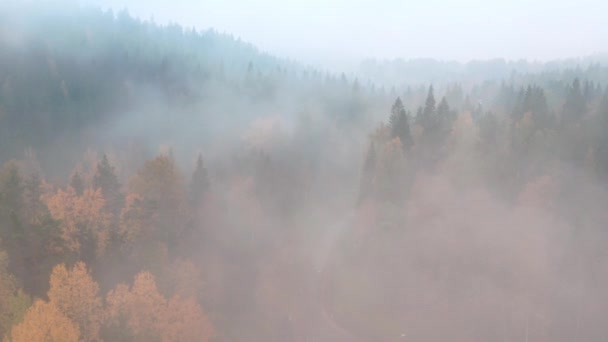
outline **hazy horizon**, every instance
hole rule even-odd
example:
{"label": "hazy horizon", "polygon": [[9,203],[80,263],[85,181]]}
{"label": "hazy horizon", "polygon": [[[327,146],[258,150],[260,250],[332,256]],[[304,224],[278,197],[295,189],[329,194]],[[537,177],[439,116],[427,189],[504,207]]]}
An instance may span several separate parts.
{"label": "hazy horizon", "polygon": [[[604,25],[602,14],[608,12],[608,4],[600,0],[583,0],[575,3],[563,0],[555,1],[542,0],[531,3],[521,0],[486,3],[474,0],[444,2],[435,0],[418,3],[388,0],[376,1],[373,7],[363,1],[291,1],[285,2],[268,0],[256,1],[208,1],[176,0],[168,4],[162,1],[122,0],[85,0],[81,2],[118,10],[127,8],[130,13],[144,19],[153,18],[158,23],[176,22],[186,27],[195,27],[201,30],[212,28],[241,38],[268,53],[310,64],[336,69],[349,69],[368,59],[407,59],[430,58],[462,62],[500,58],[511,60],[525,59],[535,61],[586,57],[606,53],[608,44],[608,25]],[[482,30],[486,23],[493,23]]]}

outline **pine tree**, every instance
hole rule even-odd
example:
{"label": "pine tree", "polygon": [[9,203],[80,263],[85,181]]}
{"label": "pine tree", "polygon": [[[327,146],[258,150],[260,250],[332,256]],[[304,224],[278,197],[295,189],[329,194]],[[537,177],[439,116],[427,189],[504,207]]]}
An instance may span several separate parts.
{"label": "pine tree", "polygon": [[101,188],[104,195],[108,195],[113,194],[119,191],[120,185],[113,166],[109,162],[107,155],[104,154],[101,161],[98,163],[96,172],[93,179],[93,187],[96,189]]}
{"label": "pine tree", "polygon": [[93,189],[101,189],[103,197],[110,212],[116,215],[118,214],[122,207],[122,197],[120,191],[120,184],[116,175],[114,167],[110,164],[106,155],[104,154],[101,161],[98,164],[93,180]]}
{"label": "pine tree", "polygon": [[452,111],[451,113],[450,107],[446,98],[447,97],[442,97],[442,99],[439,104],[437,108],[437,115],[438,119],[441,123],[443,129],[445,129],[449,130],[450,127],[453,122]]}
{"label": "pine tree", "polygon": [[396,126],[399,116],[399,114],[403,111],[405,111],[400,97],[398,97],[393,105],[391,109],[391,114],[389,118],[389,126],[392,128]]}
{"label": "pine tree", "polygon": [[22,215],[24,195],[23,190],[23,180],[16,162],[10,160],[0,171],[0,233],[5,239],[5,243],[12,245],[15,240],[25,237],[25,231],[22,220]]}
{"label": "pine tree", "polygon": [[41,180],[38,173],[35,172],[25,179],[24,184],[23,200],[24,202],[24,210],[26,215],[26,219],[31,224],[39,224],[41,219],[46,215],[47,211],[45,206],[41,199],[42,192],[41,185]]}
{"label": "pine tree", "polygon": [[423,119],[421,123],[425,129],[430,125],[432,124],[432,119],[434,115],[435,117],[436,111],[436,103],[433,92],[433,86],[430,86],[428,91],[427,98],[425,102],[425,105],[422,113],[423,117]]}
{"label": "pine tree", "polygon": [[409,149],[413,144],[409,122],[409,115],[405,110],[402,103],[401,99],[398,97],[393,106],[391,111],[391,115],[389,119],[389,125],[391,132],[391,138],[398,137],[402,143],[404,150]]}
{"label": "pine tree", "polygon": [[399,116],[398,124],[396,127],[396,134],[399,138],[402,143],[403,150],[407,150],[414,144],[411,133],[409,122],[409,115],[406,111],[402,111]]}
{"label": "pine tree", "polygon": [[579,79],[578,78],[573,81],[572,86],[568,90],[566,97],[566,101],[564,105],[563,112],[563,119],[567,122],[577,121],[581,119],[586,113],[586,104],[584,96],[582,92]]}
{"label": "pine tree", "polygon": [[598,108],[597,117],[597,123],[598,135],[596,151],[597,155],[597,167],[599,168],[599,172],[603,175],[608,174],[608,89],[607,89],[601,100],[600,104]]}

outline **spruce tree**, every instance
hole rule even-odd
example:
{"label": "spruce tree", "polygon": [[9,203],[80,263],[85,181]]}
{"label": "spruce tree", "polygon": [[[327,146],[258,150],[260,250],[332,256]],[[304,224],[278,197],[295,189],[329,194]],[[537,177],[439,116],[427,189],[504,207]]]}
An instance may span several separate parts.
{"label": "spruce tree", "polygon": [[120,210],[122,206],[122,198],[120,192],[120,185],[113,166],[109,162],[108,157],[104,154],[101,161],[98,164],[93,180],[93,189],[101,189],[104,198],[107,206],[113,213],[117,214]]}
{"label": "spruce tree", "polygon": [[563,112],[563,118],[566,122],[577,121],[581,119],[586,113],[586,104],[584,96],[582,92],[579,79],[577,77],[573,82],[572,86],[568,90],[566,97],[566,101],[564,105]]}
{"label": "spruce tree", "polygon": [[432,118],[436,113],[436,102],[434,96],[433,90],[433,86],[430,86],[428,92],[426,102],[425,100],[425,105],[422,113],[423,115],[423,119],[422,123],[424,127],[426,121],[427,125],[432,119]]}
{"label": "spruce tree", "polygon": [[389,119],[389,126],[391,133],[391,138],[398,137],[402,144],[404,150],[406,150],[413,145],[413,141],[409,124],[409,116],[404,107],[400,98],[397,98],[393,106],[391,111],[391,115]]}
{"label": "spruce tree", "polygon": [[440,139],[443,140],[449,133],[451,129],[453,122],[452,113],[449,105],[447,101],[446,97],[442,97],[442,99],[439,104],[437,108],[437,115],[436,113],[437,121],[437,125],[439,130],[438,134],[440,135]]}

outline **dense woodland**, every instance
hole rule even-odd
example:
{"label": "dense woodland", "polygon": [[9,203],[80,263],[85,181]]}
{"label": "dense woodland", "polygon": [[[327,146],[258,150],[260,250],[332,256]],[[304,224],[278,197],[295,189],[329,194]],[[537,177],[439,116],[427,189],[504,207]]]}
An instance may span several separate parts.
{"label": "dense woodland", "polygon": [[525,340],[534,341],[605,341],[608,337],[605,321],[608,314],[608,229],[608,67],[593,59],[544,63],[487,61],[468,65],[423,61],[363,64],[361,74],[335,74],[264,54],[236,38],[212,31],[203,32],[131,17],[126,11],[115,13],[87,8],[17,7],[0,11],[0,216],[0,336],[8,341],[386,341],[404,339],[419,341]]}

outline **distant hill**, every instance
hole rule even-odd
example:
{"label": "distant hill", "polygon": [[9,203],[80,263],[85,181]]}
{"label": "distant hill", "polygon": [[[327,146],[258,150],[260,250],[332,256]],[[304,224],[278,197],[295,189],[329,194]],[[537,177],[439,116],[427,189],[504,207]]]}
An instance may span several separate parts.
{"label": "distant hill", "polygon": [[[0,160],[14,157],[29,146],[37,150],[59,146],[82,145],[83,138],[89,144],[99,138],[101,130],[121,124],[121,135],[137,136],[139,131],[146,140],[156,136],[162,141],[162,135],[175,135],[179,138],[196,134],[200,141],[217,129],[249,124],[247,120],[258,116],[280,114],[287,119],[307,109],[294,105],[308,103],[318,111],[331,111],[344,106],[342,101],[350,101],[352,87],[349,81],[261,52],[252,45],[228,35],[211,30],[201,32],[176,25],[162,26],[130,16],[126,11],[116,13],[88,7],[52,8],[48,6],[23,6],[1,9],[0,32],[0,150]],[[170,128],[179,125],[179,130]]]}

